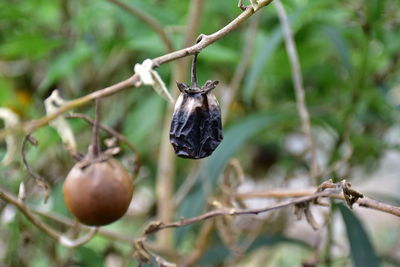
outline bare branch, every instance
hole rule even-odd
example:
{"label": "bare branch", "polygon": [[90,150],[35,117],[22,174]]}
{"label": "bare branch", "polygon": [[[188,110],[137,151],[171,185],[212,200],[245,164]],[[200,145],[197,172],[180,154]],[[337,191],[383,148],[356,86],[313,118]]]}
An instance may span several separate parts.
{"label": "bare branch", "polygon": [[245,209],[241,210],[233,209],[221,209],[208,212],[199,216],[187,219],[182,219],[178,221],[171,223],[161,223],[156,227],[149,229],[144,233],[148,235],[164,229],[173,228],[177,228],[192,224],[198,222],[206,220],[214,217],[226,215],[230,216],[243,215],[255,215],[279,209],[301,203],[313,200],[317,198],[324,197],[328,197],[333,195],[337,195],[339,192],[338,190],[334,190],[328,189],[328,190],[311,195],[283,202],[278,204],[263,208],[259,209]]}
{"label": "bare branch", "polygon": [[[262,198],[296,198],[310,196],[314,194],[316,188],[308,188],[310,189],[296,190],[289,190],[285,189],[261,192],[237,193],[234,196],[239,199]],[[363,198],[359,198],[355,203],[362,207],[373,209],[394,215],[400,217],[400,207],[395,206],[378,201],[364,196]],[[345,196],[341,194],[332,194],[328,198],[343,200],[345,200]]]}
{"label": "bare branch", "polygon": [[313,139],[310,120],[310,116],[306,104],[305,93],[299,60],[293,35],[290,25],[288,17],[284,8],[280,0],[274,2],[277,12],[282,28],[284,36],[287,51],[291,66],[292,72],[292,77],[296,95],[298,111],[302,122],[302,126],[303,130],[307,137],[309,145],[309,150],[311,154],[311,170],[310,174],[314,184],[317,185],[318,165],[315,144]]}
{"label": "bare branch", "polygon": [[245,11],[243,12],[231,22],[221,29],[212,34],[208,35],[204,35],[201,41],[193,46],[178,50],[172,53],[167,54],[153,59],[154,65],[158,66],[177,59],[191,55],[199,52],[206,47],[220,39],[229,33],[234,30],[241,24],[254,14],[254,13],[271,3],[274,0],[263,0],[258,3],[258,8],[259,9],[255,10],[251,7],[247,7]]}
{"label": "bare branch", "polygon": [[100,145],[99,134],[100,114],[100,100],[98,97],[95,101],[95,109],[94,122],[92,128],[92,138],[90,146],[89,144],[88,154],[90,158],[94,158],[98,157],[101,150]]}
{"label": "bare branch", "polygon": [[46,203],[50,195],[50,186],[43,177],[41,177],[38,173],[33,170],[26,159],[25,148],[27,141],[36,146],[37,144],[37,140],[32,137],[31,135],[26,135],[22,143],[21,152],[22,160],[25,167],[30,175],[41,188],[45,191],[45,195],[44,202]]}
{"label": "bare branch", "polygon": [[79,246],[87,242],[97,234],[97,230],[93,230],[87,235],[81,238],[75,239],[77,240],[72,240],[68,238],[62,234],[52,228],[35,216],[32,210],[29,208],[21,201],[13,195],[4,189],[0,187],[0,198],[9,203],[13,205],[29,220],[39,229],[49,236],[57,242],[64,246],[71,247]]}
{"label": "bare branch", "polygon": [[[164,229],[173,228],[178,228],[198,222],[203,221],[219,216],[255,215],[283,208],[294,205],[301,205],[305,204],[309,206],[309,202],[324,197],[346,200],[349,196],[356,197],[355,203],[358,203],[362,207],[366,207],[374,209],[400,217],[400,207],[394,206],[364,197],[362,194],[353,189],[349,189],[349,184],[344,181],[340,183],[331,185],[336,185],[336,188],[330,186],[326,186],[326,184],[319,189],[324,191],[315,192],[315,188],[307,195],[298,197],[298,198],[285,201],[268,207],[256,209],[233,209],[223,208],[216,210],[207,212],[201,215],[187,219],[182,219],[178,221],[170,223],[165,223],[158,221],[150,223],[144,232],[145,235],[149,235]],[[289,194],[286,193],[286,199],[288,195],[295,196],[294,191]],[[308,214],[308,221],[313,220],[310,214]],[[304,190],[298,194],[300,195],[304,195]],[[239,197],[244,194],[238,194],[235,196]],[[260,192],[259,194],[255,197],[260,197]],[[279,195],[283,197],[283,192]],[[265,194],[268,195],[270,191]]]}
{"label": "bare branch", "polygon": [[[62,114],[70,110],[84,105],[93,100],[111,95],[131,87],[139,87],[139,76],[136,74],[125,80],[113,85],[73,100],[69,101],[53,114],[43,117],[39,119],[25,122],[15,127],[9,127],[0,131],[0,140],[2,140],[8,135],[17,132],[22,132],[27,134],[53,120]],[[257,10],[249,7],[231,22],[221,29],[210,35],[205,35],[200,42],[190,47],[178,50],[153,59],[154,66],[159,66],[168,62],[191,55],[199,52],[206,47],[217,41],[238,27],[242,23],[245,21],[257,11],[264,7],[271,3],[274,0],[263,0],[259,2]]]}
{"label": "bare branch", "polygon": [[108,96],[130,87],[136,87],[137,82],[139,82],[139,76],[135,74],[126,80],[100,90],[93,92],[89,94],[67,102],[56,112],[38,119],[25,122],[15,127],[10,128],[6,128],[0,131],[0,140],[3,140],[6,136],[15,132],[22,132],[26,134],[30,133],[39,128],[47,124],[51,121],[55,119],[62,114],[70,110],[84,105],[91,101],[95,100],[97,98]]}
{"label": "bare branch", "polygon": [[[115,232],[102,228],[98,228],[98,234],[110,239],[122,242],[131,244],[134,242],[134,238],[132,238],[124,234],[122,234]],[[75,221],[72,220],[61,216],[50,213],[44,212],[40,210],[36,209],[33,209],[32,212],[51,220],[67,226],[73,227],[75,225]],[[83,229],[88,230],[92,229],[92,227],[84,225],[79,226]]]}

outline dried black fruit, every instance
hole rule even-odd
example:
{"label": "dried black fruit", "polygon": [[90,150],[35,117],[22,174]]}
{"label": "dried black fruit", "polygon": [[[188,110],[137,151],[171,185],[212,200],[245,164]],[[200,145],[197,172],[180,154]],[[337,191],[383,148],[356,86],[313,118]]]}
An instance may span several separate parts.
{"label": "dried black fruit", "polygon": [[209,156],[219,145],[223,138],[222,134],[221,111],[217,100],[211,91],[216,87],[219,82],[209,80],[201,87],[197,86],[196,69],[197,54],[195,54],[192,66],[192,84],[188,86],[177,81],[177,85],[181,93],[175,105],[175,109],[172,119],[170,131],[170,141],[174,149],[177,156],[186,158],[199,159]]}

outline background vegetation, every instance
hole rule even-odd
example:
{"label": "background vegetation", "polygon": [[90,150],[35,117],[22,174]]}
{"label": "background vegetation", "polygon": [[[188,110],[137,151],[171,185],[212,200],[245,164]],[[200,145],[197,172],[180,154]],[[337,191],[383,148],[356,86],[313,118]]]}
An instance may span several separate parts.
{"label": "background vegetation", "polygon": [[[166,218],[170,221],[196,216],[221,205],[230,208],[233,204],[256,208],[275,203],[275,199],[232,200],[222,189],[223,176],[233,189],[238,176],[244,179],[237,189],[240,193],[280,188],[301,190],[318,184],[330,178],[337,182],[344,178],[353,183],[353,187],[369,190],[367,195],[388,203],[399,205],[400,180],[376,180],[367,188],[368,177],[385,176],[378,171],[387,154],[398,155],[399,141],[391,135],[399,124],[400,82],[400,5],[398,1],[371,0],[337,1],[284,0],[284,4],[296,42],[320,169],[317,184],[310,179],[310,156],[297,109],[290,62],[286,50],[280,22],[273,4],[262,9],[231,33],[204,49],[199,56],[198,75],[201,82],[211,79],[221,80],[215,92],[223,110],[224,140],[212,157],[201,161],[174,158],[162,145],[167,136],[164,125],[169,123],[168,103],[147,86],[124,90],[102,100],[102,123],[123,133],[136,147],[143,162],[137,180],[132,207],[123,219],[104,228],[131,238],[139,237],[149,221]],[[160,38],[146,23],[111,1],[74,1],[14,0],[0,2],[0,105],[14,111],[25,122],[45,115],[43,101],[57,87],[65,99],[74,99],[132,76],[134,64],[168,53]],[[388,224],[381,224],[386,217],[378,211],[369,211],[360,219],[338,201],[329,208],[315,208],[314,213],[320,225],[328,215],[330,220],[316,232],[304,221],[296,221],[290,208],[262,216],[212,219],[177,229],[162,231],[149,239],[149,249],[166,260],[179,264],[191,257],[198,266],[221,266],[235,263],[242,266],[297,266],[302,263],[336,266],[356,265],[365,266],[400,266],[399,219],[388,214]],[[84,245],[73,249],[65,248],[45,235],[11,205],[0,200],[0,262],[7,266],[136,266],[131,243],[116,238],[98,235]],[[54,130],[46,125],[33,133],[40,145],[26,149],[28,161],[51,184],[51,195],[47,204],[43,204],[43,192],[28,175],[18,153],[12,163],[0,168],[0,186],[17,195],[20,182],[25,181],[28,207],[72,219],[64,204],[61,189],[65,176],[74,163]],[[210,34],[222,28],[242,12],[233,1],[132,0],[123,2],[155,18],[172,40],[174,50],[193,44],[199,33]],[[173,95],[177,95],[174,79],[187,83],[189,76],[188,58],[160,66],[157,70]],[[87,151],[91,131],[87,124],[77,119],[70,120],[81,152]],[[53,227],[73,237],[77,229],[47,218],[41,218]],[[198,28],[191,26],[190,5],[196,3],[203,7],[196,10],[200,17]],[[118,158],[128,166],[133,153],[124,147]],[[93,104],[75,110],[93,116]],[[167,214],[161,215],[160,200],[167,206]],[[168,199],[159,198],[164,190],[172,194]],[[6,154],[6,145],[2,143],[0,154]],[[380,193],[382,188],[392,189],[392,193]],[[235,175],[241,168],[245,174]],[[16,134],[20,143],[23,137]]]}

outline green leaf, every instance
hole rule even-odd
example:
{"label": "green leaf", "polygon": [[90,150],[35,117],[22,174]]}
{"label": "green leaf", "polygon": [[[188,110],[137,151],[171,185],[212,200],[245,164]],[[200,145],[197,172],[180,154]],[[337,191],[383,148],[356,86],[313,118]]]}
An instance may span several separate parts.
{"label": "green leaf", "polygon": [[201,54],[201,59],[202,61],[206,61],[209,63],[230,63],[235,64],[237,63],[239,59],[239,55],[236,50],[235,50],[230,47],[224,46],[217,43],[216,43],[211,46],[207,47]]}
{"label": "green leaf", "polygon": [[82,263],[82,266],[89,267],[99,267],[104,266],[102,259],[99,253],[89,248],[85,247],[80,247],[76,249],[76,250],[81,263]]}
{"label": "green leaf", "polygon": [[218,176],[222,171],[228,161],[241,146],[252,136],[261,130],[279,121],[284,117],[282,115],[272,114],[267,115],[256,115],[248,117],[230,128],[225,133],[223,141],[213,154],[207,159],[200,175],[205,179],[209,179],[213,186],[216,185]]}
{"label": "green leaf", "polygon": [[[252,97],[257,84],[259,83],[259,77],[265,73],[265,67],[272,57],[278,47],[282,42],[283,37],[281,28],[280,24],[271,31],[267,38],[263,37],[263,45],[259,47],[255,53],[254,59],[252,64],[246,77],[244,86],[243,91],[243,97],[245,102],[249,103]],[[311,1],[305,5],[297,7],[295,11],[289,14],[289,21],[292,28],[293,34],[295,34],[298,28],[292,26],[299,24],[309,13],[318,12],[317,10],[326,3],[323,1]],[[274,64],[270,67],[276,68],[280,68]]]}
{"label": "green leaf", "polygon": [[[296,245],[303,248],[310,249],[309,245],[303,241],[290,238],[280,235],[263,234],[258,237],[253,242],[246,251],[246,255],[249,255],[252,251],[257,249],[263,246],[269,246],[269,247],[281,245]],[[219,241],[212,242],[215,244],[212,246],[205,252],[200,261],[200,265],[213,265],[221,264],[231,253],[229,249]]]}
{"label": "green leaf", "polygon": [[256,54],[256,58],[254,62],[250,68],[248,75],[246,77],[243,92],[243,97],[246,102],[250,102],[259,77],[261,74],[265,66],[272,56],[274,52],[282,41],[282,31],[277,27],[266,39],[265,37],[264,43],[260,51]]}
{"label": "green leaf", "polygon": [[40,86],[39,91],[41,93],[48,89],[53,83],[62,78],[70,76],[76,69],[81,63],[85,61],[91,56],[92,52],[88,46],[88,45],[82,42],[77,45],[73,50],[66,52],[59,56],[55,61],[51,63],[48,69],[46,76]]}
{"label": "green leaf", "polygon": [[368,234],[365,230],[361,222],[353,213],[349,208],[342,204],[339,204],[338,206],[343,218],[344,222],[346,226],[347,234],[351,249],[351,255],[353,262],[356,267],[379,267],[379,262],[373,247],[369,239]]}
{"label": "green leaf", "polygon": [[147,151],[149,148],[149,143],[151,143],[154,132],[153,130],[157,127],[157,125],[161,120],[163,111],[162,110],[164,101],[158,96],[154,94],[146,97],[143,97],[143,101],[139,101],[134,109],[130,112],[128,114],[126,118],[126,123],[124,123],[123,133],[129,140],[135,144],[140,151]]}
{"label": "green leaf", "polygon": [[332,43],[332,44],[337,51],[341,61],[342,61],[343,66],[350,75],[352,72],[352,68],[350,56],[348,46],[344,38],[343,37],[342,33],[339,29],[332,27],[324,27],[324,32],[328,38],[329,38]]}
{"label": "green leaf", "polygon": [[41,36],[36,36],[28,34],[26,35],[17,36],[7,41],[0,45],[0,57],[10,58],[14,59],[21,58],[40,58],[53,49],[61,45],[61,41],[59,39],[55,39],[45,38]]}

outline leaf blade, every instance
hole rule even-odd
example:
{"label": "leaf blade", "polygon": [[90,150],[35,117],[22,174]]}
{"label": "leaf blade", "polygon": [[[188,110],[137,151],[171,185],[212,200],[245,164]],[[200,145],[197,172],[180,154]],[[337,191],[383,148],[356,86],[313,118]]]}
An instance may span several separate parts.
{"label": "leaf blade", "polygon": [[338,206],[344,222],[346,226],[347,236],[349,241],[351,249],[351,256],[355,267],[379,267],[379,262],[378,258],[370,241],[368,235],[361,222],[353,213],[349,208],[342,204],[339,204]]}

